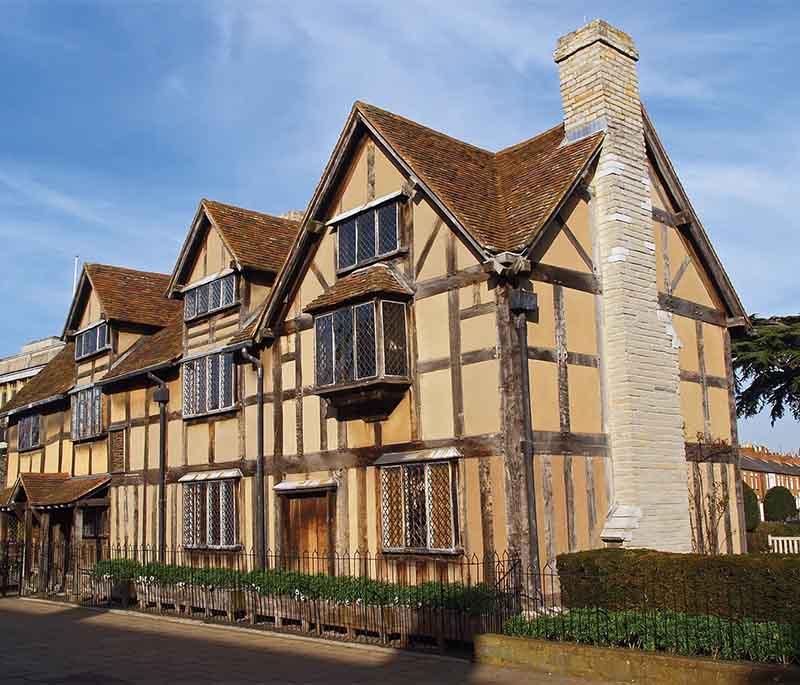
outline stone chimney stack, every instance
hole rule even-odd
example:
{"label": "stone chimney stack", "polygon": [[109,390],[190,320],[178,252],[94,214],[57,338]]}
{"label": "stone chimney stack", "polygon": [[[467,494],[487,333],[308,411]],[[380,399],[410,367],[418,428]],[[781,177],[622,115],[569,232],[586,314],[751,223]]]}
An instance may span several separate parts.
{"label": "stone chimney stack", "polygon": [[609,436],[613,477],[613,503],[602,535],[607,544],[691,552],[691,544],[683,424],[680,401],[678,351],[671,335],[670,314],[659,309],[651,201],[637,68],[638,52],[630,36],[601,20],[596,20],[560,39],[553,57],[558,65],[567,139],[573,141],[601,130],[606,132],[598,164],[590,185],[597,270],[602,290],[602,371],[604,384],[606,427]]}

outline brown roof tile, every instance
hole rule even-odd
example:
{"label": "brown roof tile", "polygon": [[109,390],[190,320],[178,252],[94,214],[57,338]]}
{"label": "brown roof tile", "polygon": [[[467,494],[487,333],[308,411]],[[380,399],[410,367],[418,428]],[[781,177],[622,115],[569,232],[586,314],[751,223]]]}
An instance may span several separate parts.
{"label": "brown roof tile", "polygon": [[181,308],[181,303],[164,297],[170,279],[169,275],[98,264],[88,263],[83,267],[100,301],[103,312],[108,319],[153,326],[163,326],[169,322],[173,314]]}
{"label": "brown roof tile", "polygon": [[378,264],[352,273],[339,279],[324,293],[311,302],[303,311],[314,312],[333,308],[339,305],[375,294],[384,294],[393,295],[409,299],[413,293],[401,282],[393,271],[385,265]]}
{"label": "brown roof tile", "polygon": [[0,507],[5,506],[9,503],[10,498],[15,488],[13,485],[0,491]]}
{"label": "brown roof tile", "polygon": [[43,506],[63,504],[70,504],[88,495],[110,481],[110,476],[104,475],[81,477],[71,477],[66,473],[22,473],[19,477],[19,483],[24,490],[29,503],[34,506]]}
{"label": "brown roof tile", "polygon": [[299,227],[299,222],[258,212],[206,199],[202,199],[201,203],[211,221],[220,232],[224,241],[234,253],[234,257],[243,267],[276,273],[280,270],[290,250]]}
{"label": "brown roof tile", "polygon": [[35,376],[2,408],[2,414],[12,412],[34,403],[56,396],[62,395],[73,387],[75,376],[74,343],[70,342]]}
{"label": "brown roof tile", "polygon": [[602,132],[565,146],[563,125],[559,125],[529,140],[495,153],[465,143],[412,121],[363,102],[357,102],[355,107],[379,132],[414,171],[448,207],[467,230],[485,247],[496,250],[518,250],[529,244],[538,234],[602,141]]}
{"label": "brown roof tile", "polygon": [[127,354],[121,356],[117,364],[113,365],[103,380],[104,383],[114,380],[164,364],[172,362],[180,358],[182,351],[183,319],[181,311],[163,328],[154,334],[142,337],[133,345]]}

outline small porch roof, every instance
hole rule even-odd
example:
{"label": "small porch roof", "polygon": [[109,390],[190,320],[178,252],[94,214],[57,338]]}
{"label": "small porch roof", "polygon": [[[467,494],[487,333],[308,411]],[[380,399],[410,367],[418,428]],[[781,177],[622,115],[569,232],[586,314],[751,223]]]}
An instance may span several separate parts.
{"label": "small porch roof", "polygon": [[19,493],[24,492],[27,501],[30,506],[38,508],[50,508],[71,506],[81,499],[85,498],[110,482],[111,478],[107,475],[73,477],[66,473],[24,473],[19,475],[14,486],[5,490],[0,493],[0,509],[7,510],[12,508]]}

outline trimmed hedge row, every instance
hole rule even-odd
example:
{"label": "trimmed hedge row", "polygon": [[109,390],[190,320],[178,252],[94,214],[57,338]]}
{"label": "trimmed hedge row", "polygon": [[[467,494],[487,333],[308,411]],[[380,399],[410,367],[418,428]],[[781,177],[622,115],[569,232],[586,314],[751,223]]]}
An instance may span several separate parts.
{"label": "trimmed hedge row", "polygon": [[661,609],[697,615],[710,615],[739,619],[752,619],[757,621],[800,622],[800,556],[758,555],[710,556],[659,552],[648,550],[601,549],[558,556],[558,567],[563,607],[572,609],[588,607],[619,611],[646,609]]}
{"label": "trimmed hedge row", "polygon": [[585,608],[571,610],[566,613],[529,619],[519,615],[510,619],[504,624],[504,633],[512,636],[582,643],[599,646],[621,647],[666,652],[688,656],[705,656],[718,659],[789,663],[800,659],[800,628],[788,624],[772,622],[756,622],[749,619],[734,621],[718,617],[700,616],[664,610],[648,611],[611,611]]}
{"label": "trimmed hedge row", "polygon": [[133,581],[162,586],[191,587],[209,589],[229,589],[255,592],[259,595],[289,597],[301,600],[322,600],[346,605],[357,604],[381,606],[396,606],[452,609],[474,615],[499,611],[511,606],[512,597],[486,584],[467,585],[459,583],[426,582],[415,586],[404,585],[360,577],[311,574],[275,569],[244,572],[232,569],[202,568],[153,563],[143,564],[132,560],[123,559],[97,562],[92,573],[97,577],[120,581]]}

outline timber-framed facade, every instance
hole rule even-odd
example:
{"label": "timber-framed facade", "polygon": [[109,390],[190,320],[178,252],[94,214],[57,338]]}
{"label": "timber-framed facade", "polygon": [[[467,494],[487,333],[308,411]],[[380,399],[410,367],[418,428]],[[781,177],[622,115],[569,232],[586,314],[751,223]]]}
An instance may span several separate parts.
{"label": "timber-framed facade", "polygon": [[[541,567],[562,552],[612,545],[734,553],[745,549],[729,330],[749,321],[638,98],[634,48],[629,36],[596,21],[558,43],[566,121],[535,137],[496,153],[477,148],[365,103],[356,102],[304,215],[296,221],[202,199],[171,275],[86,264],[64,328],[65,349],[3,410],[10,420],[7,489],[2,495],[3,520],[20,519],[29,532],[79,541],[90,532],[112,546],[186,549],[195,555],[252,548],[256,553],[369,555],[405,565],[509,552]],[[612,57],[624,82],[589,100],[577,91],[574,77]],[[723,516],[709,527],[708,503],[722,504]]]}

